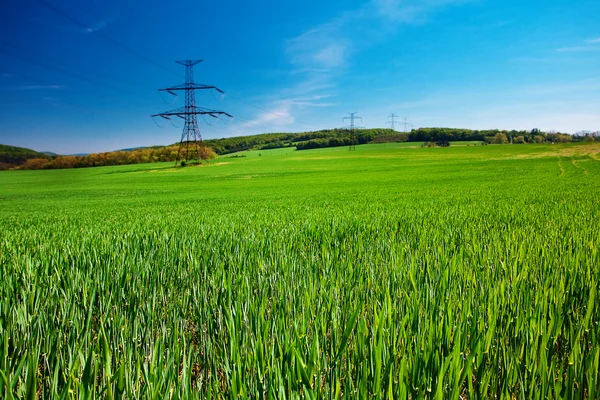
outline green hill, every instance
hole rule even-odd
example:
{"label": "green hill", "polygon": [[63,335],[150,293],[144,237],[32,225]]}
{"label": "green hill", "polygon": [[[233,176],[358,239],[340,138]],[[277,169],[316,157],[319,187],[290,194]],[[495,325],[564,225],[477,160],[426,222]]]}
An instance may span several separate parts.
{"label": "green hill", "polygon": [[41,158],[48,159],[50,158],[50,156],[30,149],[6,145],[0,144],[0,170],[10,168],[21,165],[29,159]]}

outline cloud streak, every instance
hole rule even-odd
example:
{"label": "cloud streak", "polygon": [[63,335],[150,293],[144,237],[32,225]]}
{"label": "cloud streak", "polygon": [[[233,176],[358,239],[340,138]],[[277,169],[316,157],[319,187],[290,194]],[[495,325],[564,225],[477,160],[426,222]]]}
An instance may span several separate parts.
{"label": "cloud streak", "polygon": [[113,17],[108,17],[100,20],[96,23],[92,25],[87,27],[84,31],[87,33],[91,33],[98,32],[104,29],[114,22],[119,18],[115,16],[111,16]]}
{"label": "cloud streak", "polygon": [[558,48],[557,47],[556,52],[562,53],[569,52],[594,52],[600,50],[600,46],[597,45],[600,44],[600,37],[592,39],[586,40],[584,45],[580,45]]}
{"label": "cloud streak", "polygon": [[344,19],[342,18],[319,26],[309,30],[294,38],[287,41],[286,46],[286,50],[292,64],[300,66],[306,70],[321,71],[319,72],[328,71],[333,68],[340,67],[344,64],[349,54],[349,41],[344,34]]}
{"label": "cloud streak", "polygon": [[58,85],[23,85],[19,86],[14,86],[10,87],[2,88],[2,90],[9,91],[25,91],[46,90],[55,90],[62,89],[65,87]]}
{"label": "cloud streak", "polygon": [[575,52],[590,52],[599,51],[600,47],[588,46],[572,46],[574,47],[570,47],[558,48],[557,47],[556,52],[562,53]]}
{"label": "cloud streak", "polygon": [[335,104],[319,102],[321,100],[333,97],[333,95],[315,95],[285,99],[276,101],[269,109],[266,109],[255,118],[242,124],[242,126],[249,128],[256,127],[261,127],[265,128],[290,126],[297,122],[293,114],[294,110],[305,108],[313,108],[330,107]]}
{"label": "cloud streak", "polygon": [[471,0],[373,0],[371,4],[382,18],[394,20],[394,21],[412,24],[417,23],[422,23],[426,21],[430,14],[447,6],[469,2]]}
{"label": "cloud streak", "polygon": [[263,127],[272,126],[281,127],[291,125],[295,122],[295,120],[291,112],[292,104],[282,102],[275,107],[261,113],[254,119],[242,124],[242,126],[249,128],[256,127]]}
{"label": "cloud streak", "polygon": [[306,107],[330,107],[336,104],[330,103],[322,103],[318,101],[328,98],[335,97],[332,95],[314,95],[309,97],[304,97],[282,100],[281,103],[286,103],[297,106]]}
{"label": "cloud streak", "polygon": [[24,85],[26,86],[21,86],[16,88],[16,90],[31,90],[50,89],[62,89],[63,87],[59,85]]}

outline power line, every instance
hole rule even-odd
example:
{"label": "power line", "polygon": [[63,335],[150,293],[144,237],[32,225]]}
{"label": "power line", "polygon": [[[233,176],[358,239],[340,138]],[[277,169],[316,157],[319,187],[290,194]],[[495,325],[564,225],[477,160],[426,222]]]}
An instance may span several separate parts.
{"label": "power line", "polygon": [[[27,53],[23,51],[19,53],[14,53],[0,48],[0,52],[8,55],[12,57],[47,70],[51,70],[60,74],[68,76],[95,86],[102,87],[106,89],[130,96],[141,97],[140,95],[128,91],[116,86],[110,85],[92,78],[87,77],[51,64],[42,62],[32,57],[25,56],[21,53]],[[0,46],[19,51],[17,47],[1,42],[0,41]],[[148,105],[135,102],[131,104],[146,108]]]}
{"label": "power line", "polygon": [[[76,103],[59,101],[59,102],[48,103],[49,106],[56,107],[56,109],[65,109],[62,107],[68,107],[69,110],[77,109],[84,112],[88,112],[97,115],[101,113],[124,116],[141,116],[146,114],[139,112],[106,110],[95,107],[91,107]],[[60,85],[52,84],[42,80],[21,74],[14,73],[12,70],[3,69],[4,73],[11,77],[15,77],[24,81],[29,82],[52,89],[58,89],[62,87]]]}
{"label": "power line", "polygon": [[[31,62],[32,58],[24,58],[21,54],[30,54],[31,56],[32,51],[4,42],[0,42],[0,45],[10,49],[19,54],[5,52],[5,54],[8,54],[14,57],[28,62],[35,63],[39,66],[44,66],[44,68],[53,68],[56,70],[57,67],[47,67],[49,63],[43,64],[38,61],[32,61]],[[147,90],[147,88],[136,84],[129,81],[123,80],[100,73],[97,71],[93,71],[79,68],[83,73],[90,75],[96,75],[104,79],[114,81],[120,84],[127,85],[138,89]],[[69,68],[69,66],[63,63],[50,59],[46,56],[42,56],[38,54],[35,58],[38,59],[43,59],[50,61],[54,64],[65,68]],[[64,70],[61,70],[61,73],[64,73]]]}
{"label": "power line", "polygon": [[[69,71],[53,65],[41,62],[33,58],[28,57],[21,54],[16,54],[0,49],[0,52],[34,65],[38,66],[45,69],[52,70],[59,73],[88,83],[96,86],[100,86],[108,89],[114,91],[129,95],[137,96],[137,95],[114,86],[106,84],[97,80],[85,77],[76,73]],[[0,45],[7,47],[11,47],[1,42]]]}
{"label": "power line", "polygon": [[[140,112],[137,113],[128,111],[122,111],[104,110],[97,108],[93,107],[85,106],[81,104],[65,103],[61,101],[60,103],[53,103],[50,105],[59,107],[63,106],[67,106],[71,109],[75,108],[84,111],[92,112],[96,114],[101,113],[107,113],[117,115],[144,115]],[[41,86],[46,87],[50,89],[57,89],[62,88],[60,85],[52,84],[46,81],[35,78],[21,74],[14,73],[12,70],[3,69],[4,73],[10,77],[14,77],[22,80],[28,82],[34,83]]]}
{"label": "power line", "polygon": [[5,75],[18,78],[27,82],[35,83],[35,84],[48,87],[48,88],[57,89],[62,87],[59,85],[53,84],[34,78],[15,73],[13,71],[4,69],[4,73]]}
{"label": "power line", "polygon": [[86,24],[73,17],[55,6],[46,0],[37,0],[37,2],[59,15],[67,19],[88,32],[92,33],[115,46],[119,47],[125,51],[142,60],[156,67],[179,77],[181,75],[157,63],[151,59],[139,53],[130,47],[104,34],[98,30],[95,30],[91,28]]}

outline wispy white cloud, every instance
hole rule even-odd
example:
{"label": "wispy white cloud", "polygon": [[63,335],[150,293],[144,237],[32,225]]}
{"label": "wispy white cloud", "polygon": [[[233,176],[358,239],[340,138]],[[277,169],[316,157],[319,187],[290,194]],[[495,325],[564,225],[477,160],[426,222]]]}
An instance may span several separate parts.
{"label": "wispy white cloud", "polygon": [[314,96],[294,98],[293,99],[281,100],[281,103],[288,103],[292,105],[303,107],[330,107],[336,105],[332,103],[324,103],[319,101],[324,99],[334,97],[334,95],[312,95]]}
{"label": "wispy white cloud", "polygon": [[25,85],[27,86],[22,86],[18,88],[21,90],[29,90],[48,89],[62,89],[63,87],[59,85]]}
{"label": "wispy white cloud", "polygon": [[116,16],[111,16],[113,17],[108,17],[100,20],[94,24],[90,26],[88,26],[85,30],[85,32],[90,33],[92,33],[100,31],[104,29],[111,24],[117,20],[119,18]]}
{"label": "wispy white cloud", "polygon": [[600,46],[597,45],[600,44],[600,37],[591,39],[585,41],[585,44],[579,44],[577,45],[558,48],[557,47],[556,52],[562,53],[569,52],[591,52],[600,51]]}
{"label": "wispy white cloud", "polygon": [[254,119],[242,124],[243,127],[249,128],[256,127],[256,126],[265,128],[269,127],[282,127],[291,125],[296,121],[291,113],[292,103],[280,102],[278,105],[261,113]]}
{"label": "wispy white cloud", "polygon": [[345,55],[347,51],[347,45],[343,43],[332,43],[318,52],[314,56],[314,61],[326,67],[337,67],[342,65],[345,61]]}
{"label": "wispy white cloud", "polygon": [[592,46],[574,46],[572,47],[568,47],[558,48],[557,47],[556,52],[562,53],[573,52],[591,52],[600,51],[600,47]]}
{"label": "wispy white cloud", "polygon": [[296,37],[286,41],[286,52],[291,63],[294,68],[290,73],[290,78],[294,83],[289,87],[281,89],[272,103],[285,116],[274,120],[272,115],[259,115],[257,119],[260,124],[269,123],[276,121],[292,124],[294,120],[292,114],[299,113],[302,109],[331,106],[331,104],[320,101],[330,95],[335,89],[336,84],[334,77],[346,64],[351,51],[350,45],[343,33],[344,20],[347,17],[343,16],[335,20],[311,29]]}
{"label": "wispy white cloud", "polygon": [[294,69],[290,70],[292,71],[288,71],[289,74],[294,75],[312,73],[327,73],[329,69],[325,68],[298,68]]}
{"label": "wispy white cloud", "polygon": [[297,66],[301,66],[303,70],[308,71],[320,72],[327,71],[333,68],[342,66],[349,54],[349,41],[344,32],[346,20],[351,19],[346,13],[345,15],[337,19],[308,30],[298,36],[287,41],[286,46],[286,51],[291,62]]}
{"label": "wispy white cloud", "polygon": [[329,107],[335,104],[322,102],[321,100],[333,97],[333,95],[314,95],[310,96],[283,99],[273,102],[271,106],[266,108],[254,119],[243,123],[242,126],[249,128],[256,127],[260,127],[264,129],[279,128],[293,125],[296,121],[294,114],[294,110],[310,107]]}
{"label": "wispy white cloud", "polygon": [[3,89],[5,90],[20,91],[39,90],[43,90],[48,89],[52,90],[57,89],[63,89],[63,86],[57,85],[23,85],[21,86],[16,86]]}
{"label": "wispy white cloud", "polygon": [[320,71],[316,72],[308,72],[302,75],[293,87],[283,89],[280,94],[287,97],[292,96],[300,96],[308,94],[318,93],[324,91],[330,91],[335,88],[335,84],[333,83],[332,74],[330,71]]}
{"label": "wispy white cloud", "polygon": [[473,0],[372,0],[372,4],[381,17],[394,20],[398,22],[411,23],[420,23],[425,22],[430,14],[444,7],[455,4],[466,3]]}
{"label": "wispy white cloud", "polygon": [[552,63],[554,64],[560,62],[562,63],[567,62],[571,62],[576,60],[576,58],[569,58],[562,56],[554,55],[549,57],[529,56],[524,56],[512,58],[507,60],[508,62],[515,63],[533,64],[533,63],[537,64],[544,63]]}
{"label": "wispy white cloud", "polygon": [[310,98],[310,100],[319,100],[327,98],[335,97],[336,96],[331,94],[327,94],[325,95],[315,95]]}

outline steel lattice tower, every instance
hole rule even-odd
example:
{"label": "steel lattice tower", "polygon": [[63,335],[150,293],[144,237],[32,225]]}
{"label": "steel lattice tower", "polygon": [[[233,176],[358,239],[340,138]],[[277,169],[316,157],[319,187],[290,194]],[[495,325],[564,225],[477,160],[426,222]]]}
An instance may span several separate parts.
{"label": "steel lattice tower", "polygon": [[175,61],[179,64],[185,66],[185,83],[181,85],[160,89],[158,91],[165,91],[175,96],[177,91],[185,91],[185,107],[153,115],[151,117],[161,117],[168,120],[173,116],[179,117],[185,121],[175,164],[175,166],[180,159],[181,152],[185,142],[185,162],[187,163],[190,159],[190,155],[189,151],[190,143],[194,143],[196,147],[198,165],[200,162],[200,150],[202,139],[197,121],[197,115],[208,115],[216,119],[220,115],[225,115],[232,118],[227,112],[198,107],[196,105],[195,91],[213,89],[223,94],[225,92],[214,86],[194,83],[193,71],[193,67],[203,60],[185,60],[183,61]]}
{"label": "steel lattice tower", "polygon": [[[350,124],[349,128],[351,132],[352,138],[353,138],[355,143],[359,142],[358,141],[355,132],[355,125],[354,123],[355,119],[360,119],[362,123],[362,117],[357,117],[354,115],[358,113],[356,112],[352,112],[354,113],[347,113],[351,116],[347,117],[345,117],[341,120],[344,122],[348,119],[350,120]],[[349,149],[350,150],[355,150],[356,147],[355,144],[350,144]]]}
{"label": "steel lattice tower", "polygon": [[393,113],[389,115],[388,118],[389,120],[391,117],[391,121],[389,121],[386,123],[391,125],[391,130],[394,131],[395,131],[395,124],[396,120],[398,117]]}

